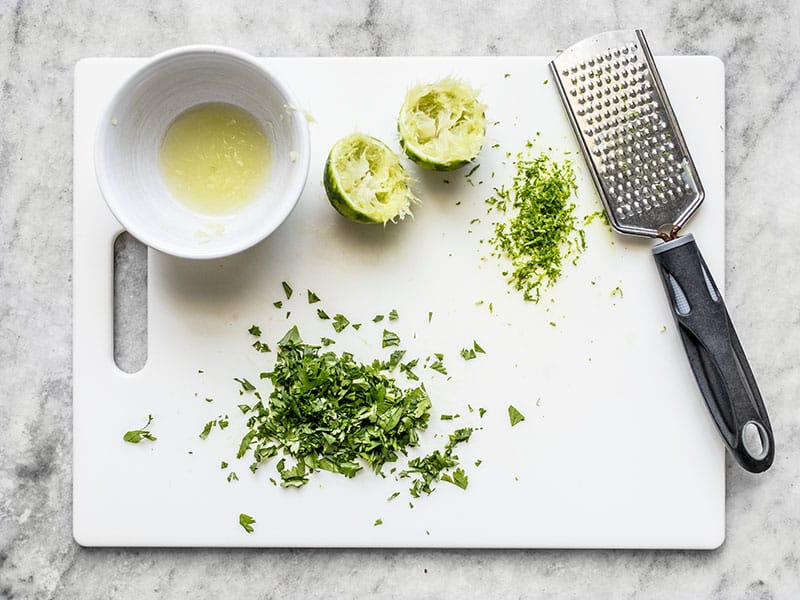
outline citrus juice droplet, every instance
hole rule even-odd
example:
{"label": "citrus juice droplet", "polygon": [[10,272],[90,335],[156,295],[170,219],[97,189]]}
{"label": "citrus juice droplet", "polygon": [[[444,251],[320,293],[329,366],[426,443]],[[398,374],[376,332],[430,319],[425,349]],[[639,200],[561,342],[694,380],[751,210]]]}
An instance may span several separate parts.
{"label": "citrus juice droplet", "polygon": [[208,103],[193,107],[180,114],[167,129],[160,151],[160,165],[162,177],[170,193],[189,208],[207,214],[224,214],[234,212],[253,201],[265,187],[270,161],[271,149],[265,130],[250,113],[234,105],[223,103]]}

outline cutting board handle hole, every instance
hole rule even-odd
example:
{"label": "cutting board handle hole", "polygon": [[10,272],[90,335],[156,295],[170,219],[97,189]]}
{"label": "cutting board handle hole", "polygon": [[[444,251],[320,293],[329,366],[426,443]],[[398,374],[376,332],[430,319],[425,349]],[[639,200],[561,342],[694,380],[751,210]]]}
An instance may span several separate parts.
{"label": "cutting board handle hole", "polygon": [[147,310],[147,286],[148,280],[147,247],[126,232],[121,232],[114,241],[114,277],[113,338],[114,360],[120,370],[129,373],[136,373],[144,367],[147,360],[148,321]]}

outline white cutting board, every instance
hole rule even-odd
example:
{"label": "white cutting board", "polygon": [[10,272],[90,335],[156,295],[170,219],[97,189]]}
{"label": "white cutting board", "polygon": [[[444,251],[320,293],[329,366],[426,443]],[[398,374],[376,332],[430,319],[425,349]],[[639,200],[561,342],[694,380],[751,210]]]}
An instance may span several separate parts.
{"label": "white cutting board", "polygon": [[[289,220],[262,245],[227,260],[192,262],[149,252],[149,358],[137,374],[121,373],[112,358],[112,245],[120,229],[99,195],[93,171],[93,137],[100,114],[125,77],[145,61],[141,59],[87,59],[75,71],[74,210],[74,536],[80,544],[92,546],[310,546],[715,548],[724,540],[724,451],[691,375],[654,267],[649,240],[622,239],[597,222],[587,228],[588,250],[539,304],[523,302],[517,292],[509,293],[496,260],[484,260],[489,227],[484,202],[493,185],[509,181],[512,172],[504,153],[516,154],[530,138],[536,151],[579,152],[544,58],[267,58],[262,61],[291,86],[313,119],[311,172],[305,192]],[[257,381],[274,355],[253,352],[247,327],[259,323],[271,344],[296,322],[307,341],[326,334],[364,361],[389,354],[379,346],[384,324],[401,336],[409,357],[443,352],[451,378],[419,368],[434,405],[430,429],[423,434],[421,451],[430,452],[456,427],[483,426],[459,452],[470,480],[466,492],[445,482],[409,509],[408,480],[381,479],[365,472],[351,480],[322,471],[301,490],[283,490],[270,484],[274,461],[252,476],[248,459],[234,459],[244,424],[235,376]],[[350,224],[328,206],[321,183],[324,160],[333,141],[359,128],[396,146],[395,118],[407,86],[448,75],[460,76],[481,90],[490,126],[472,186],[465,181],[465,171],[438,175],[412,168],[422,202],[413,219],[387,227]],[[711,57],[675,57],[656,60],[708,195],[690,225],[721,288],[724,284],[724,75],[722,63]],[[582,160],[575,155],[579,177],[578,213],[590,213],[601,207]],[[338,335],[313,312],[320,305],[331,315],[340,312],[364,327]],[[141,426],[151,412],[156,443],[127,444],[122,433]],[[199,440],[203,424],[221,414],[230,414],[231,427]],[[476,339],[488,353],[466,363],[457,352]],[[255,533],[247,535],[237,522],[242,511],[256,518]],[[512,402],[527,418],[512,430],[506,409]],[[399,321],[372,324],[371,317],[397,308]],[[229,461],[241,480],[229,483],[219,461]],[[308,287],[324,300],[311,308],[305,300]],[[290,303],[283,298],[282,279],[296,290]],[[291,317],[271,305],[282,297]],[[461,413],[456,421],[440,421],[442,413]],[[489,410],[481,421],[476,407]],[[625,296],[611,295],[618,285]]]}

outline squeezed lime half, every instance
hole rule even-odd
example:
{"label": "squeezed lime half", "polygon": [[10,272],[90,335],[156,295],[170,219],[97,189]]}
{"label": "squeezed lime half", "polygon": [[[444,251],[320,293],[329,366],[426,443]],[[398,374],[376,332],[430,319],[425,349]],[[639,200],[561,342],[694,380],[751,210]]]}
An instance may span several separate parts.
{"label": "squeezed lime half", "polygon": [[478,100],[478,91],[463,82],[453,78],[446,78],[434,83],[418,85],[410,89],[401,108],[398,120],[398,130],[401,144],[406,154],[412,161],[425,168],[440,171],[449,171],[457,169],[467,164],[478,155],[484,142],[486,126],[485,111],[486,106]]}
{"label": "squeezed lime half", "polygon": [[341,139],[334,144],[327,158],[323,182],[329,201],[338,212],[352,221],[363,223],[384,223],[401,219],[411,213],[410,204],[417,200],[410,187],[410,179],[399,158],[388,146],[376,138],[360,133],[355,133]]}

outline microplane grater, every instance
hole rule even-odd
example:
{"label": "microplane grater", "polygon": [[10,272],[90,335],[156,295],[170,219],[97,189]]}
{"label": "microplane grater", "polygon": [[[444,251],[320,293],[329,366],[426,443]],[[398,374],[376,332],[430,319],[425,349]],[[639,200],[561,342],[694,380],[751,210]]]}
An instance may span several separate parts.
{"label": "microplane grater", "polygon": [[678,239],[678,233],[705,199],[704,190],[642,30],[622,30],[603,33],[579,42],[564,51],[549,64],[563,103],[612,227],[620,233],[661,238],[665,243],[653,247],[653,253],[691,367],[705,401],[725,444],[739,464],[750,472],[764,472],[774,461],[774,437],[762,397],[721,295],[691,233]]}
{"label": "microplane grater", "polygon": [[557,57],[552,64],[559,90],[589,166],[612,226],[621,233],[658,237],[681,228],[701,204],[705,194],[642,31],[615,31],[602,34],[574,45]]}

